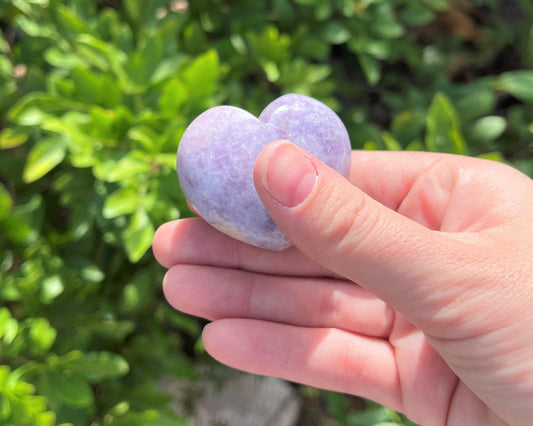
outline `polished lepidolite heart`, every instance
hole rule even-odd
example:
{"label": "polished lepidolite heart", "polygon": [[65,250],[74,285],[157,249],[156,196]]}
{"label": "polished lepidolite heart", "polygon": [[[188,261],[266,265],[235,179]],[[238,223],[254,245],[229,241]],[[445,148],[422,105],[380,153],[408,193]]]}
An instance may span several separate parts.
{"label": "polished lepidolite heart", "polygon": [[256,159],[263,147],[275,140],[286,139],[299,146],[345,176],[349,173],[351,148],[348,133],[338,116],[326,105],[312,98],[295,94],[288,94],[277,99],[267,106],[258,118],[243,109],[230,106],[220,106],[209,109],[197,117],[185,131],[179,145],[177,156],[177,169],[180,185],[191,206],[201,217],[218,230],[232,237],[250,244],[272,250],[283,250],[291,244],[270,217],[259,199],[253,183],[253,170]]}

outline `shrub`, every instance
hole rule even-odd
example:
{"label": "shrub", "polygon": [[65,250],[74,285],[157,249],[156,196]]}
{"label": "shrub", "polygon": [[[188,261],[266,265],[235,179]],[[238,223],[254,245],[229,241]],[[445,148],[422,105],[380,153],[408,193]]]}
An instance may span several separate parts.
{"label": "shrub", "polygon": [[[52,425],[62,423],[102,425],[158,425],[186,423],[169,409],[169,397],[156,390],[156,381],[163,373],[189,379],[197,378],[195,366],[202,356],[197,344],[201,323],[172,310],[164,301],[159,287],[164,273],[149,253],[153,230],[163,222],[190,215],[175,175],[175,154],[180,137],[189,122],[204,109],[225,102],[257,112],[281,93],[295,92],[316,97],[336,109],[349,130],[354,149],[421,149],[481,156],[506,161],[533,175],[533,70],[533,11],[528,2],[420,0],[271,0],[262,2],[215,0],[112,0],[91,2],[83,0],[5,0],[0,7],[0,303],[0,423],[7,425]],[[328,396],[330,410],[340,423],[349,421],[340,396]]]}

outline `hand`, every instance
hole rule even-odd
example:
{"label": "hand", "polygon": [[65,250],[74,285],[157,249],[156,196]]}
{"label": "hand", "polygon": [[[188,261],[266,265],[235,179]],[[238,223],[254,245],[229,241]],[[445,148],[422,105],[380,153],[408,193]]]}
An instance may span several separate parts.
{"label": "hand", "polygon": [[[212,356],[231,367],[369,398],[401,412],[422,425],[533,425],[533,181],[508,166],[484,160],[443,154],[403,152],[354,152],[350,177],[347,181],[315,158],[284,140],[267,145],[258,158],[253,176],[259,196],[275,221],[295,245],[284,252],[269,252],[230,239],[196,218],[167,223],[156,232],[153,247],[157,260],[169,269],[164,280],[164,294],[176,309],[214,321],[203,330],[204,346]],[[288,169],[282,166],[288,161],[294,166]]]}

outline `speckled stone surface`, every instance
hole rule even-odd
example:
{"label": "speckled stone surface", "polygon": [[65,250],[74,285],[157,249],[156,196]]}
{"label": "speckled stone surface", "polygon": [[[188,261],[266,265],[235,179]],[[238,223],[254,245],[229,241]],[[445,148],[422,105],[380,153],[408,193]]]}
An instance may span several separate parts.
{"label": "speckled stone surface", "polygon": [[290,94],[279,98],[266,107],[258,118],[244,110],[230,106],[220,106],[209,109],[196,118],[186,130],[180,142],[177,157],[177,170],[181,187],[189,202],[202,218],[219,230],[232,237],[250,244],[272,250],[282,250],[289,247],[290,243],[270,217],[257,195],[253,181],[253,170],[256,158],[265,145],[279,139],[287,139],[314,155],[346,177],[349,173],[351,148],[348,134],[342,122],[332,110],[321,102],[302,95]]}

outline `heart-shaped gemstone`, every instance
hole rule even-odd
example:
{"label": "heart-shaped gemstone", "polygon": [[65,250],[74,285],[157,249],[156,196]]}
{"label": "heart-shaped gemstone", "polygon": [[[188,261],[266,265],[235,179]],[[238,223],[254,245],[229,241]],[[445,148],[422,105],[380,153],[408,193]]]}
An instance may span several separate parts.
{"label": "heart-shaped gemstone", "polygon": [[348,133],[338,116],[326,105],[312,98],[301,95],[289,94],[277,99],[267,106],[258,118],[243,109],[230,106],[217,106],[202,113],[188,126],[180,142],[177,155],[177,170],[181,187],[192,208],[205,220],[215,228],[232,237],[250,244],[273,250],[283,250],[291,244],[270,217],[257,195],[253,181],[253,170],[256,159],[263,147],[275,140],[286,139],[299,146],[345,176],[349,173],[351,148]]}

